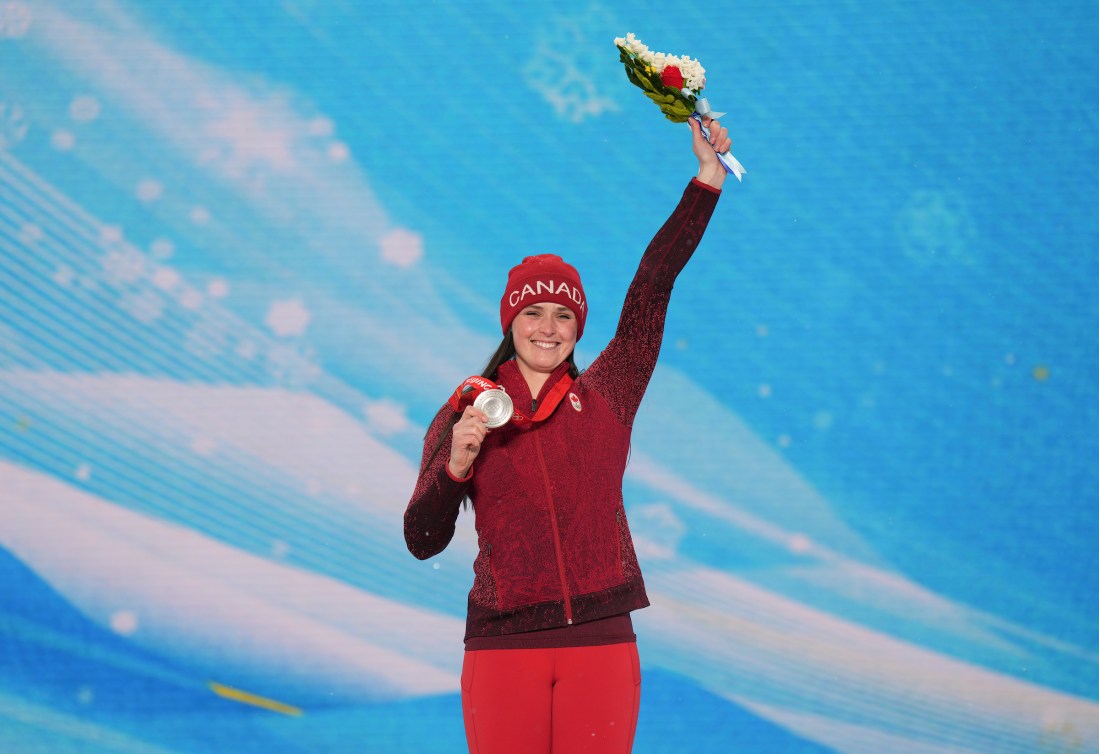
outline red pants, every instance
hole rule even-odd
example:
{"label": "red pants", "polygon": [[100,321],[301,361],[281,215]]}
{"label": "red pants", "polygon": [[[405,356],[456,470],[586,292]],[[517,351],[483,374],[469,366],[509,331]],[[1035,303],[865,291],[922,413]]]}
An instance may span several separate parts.
{"label": "red pants", "polygon": [[461,678],[463,715],[470,754],[627,754],[631,751],[640,701],[640,666],[635,642],[599,646],[547,649],[511,649],[466,651]]}

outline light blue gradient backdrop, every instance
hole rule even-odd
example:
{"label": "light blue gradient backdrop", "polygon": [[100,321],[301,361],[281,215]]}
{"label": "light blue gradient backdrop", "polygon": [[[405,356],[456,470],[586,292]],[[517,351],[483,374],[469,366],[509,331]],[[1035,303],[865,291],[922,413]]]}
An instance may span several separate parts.
{"label": "light blue gradient backdrop", "polygon": [[[424,564],[405,553],[400,526],[426,424],[452,388],[480,368],[498,339],[497,303],[506,270],[526,253],[559,252],[581,270],[592,307],[578,361],[586,365],[609,339],[634,264],[693,172],[687,127],[670,124],[626,80],[611,41],[631,30],[655,49],[699,58],[748,176],[729,183],[701,248],[677,284],[660,366],[636,424],[626,501],[654,606],[635,615],[645,678],[636,752],[1099,752],[1098,345],[1098,15],[1090,3],[896,2],[681,4],[237,2],[15,0],[0,7],[0,749],[23,752],[463,752],[457,677],[474,539],[467,514],[449,551]],[[242,702],[224,698],[224,686],[252,694]]]}

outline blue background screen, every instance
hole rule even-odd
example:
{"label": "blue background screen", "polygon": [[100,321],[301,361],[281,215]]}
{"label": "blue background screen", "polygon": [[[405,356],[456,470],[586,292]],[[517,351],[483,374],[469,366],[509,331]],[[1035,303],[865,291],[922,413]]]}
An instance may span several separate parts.
{"label": "blue background screen", "polygon": [[580,269],[591,307],[577,362],[587,366],[610,338],[638,258],[695,171],[687,126],[669,123],[626,79],[612,40],[633,31],[653,49],[699,59],[747,177],[728,181],[704,241],[675,287],[660,363],[636,422],[624,494],[652,606],[634,615],[645,682],[635,752],[1099,752],[1099,444],[1096,165],[1099,161],[1099,20],[1090,2],[676,3],[237,2],[16,0],[0,3],[0,750],[16,752],[464,752],[459,693],[464,613],[476,540],[469,512],[446,552],[423,563],[407,554],[400,527],[429,421],[457,384],[480,370],[499,340],[498,303],[508,269],[529,253],[558,253]]}

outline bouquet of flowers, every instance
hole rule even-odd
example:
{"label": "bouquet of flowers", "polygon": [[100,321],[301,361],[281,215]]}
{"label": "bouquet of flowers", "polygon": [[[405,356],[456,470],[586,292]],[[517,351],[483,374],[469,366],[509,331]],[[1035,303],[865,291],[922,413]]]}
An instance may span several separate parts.
{"label": "bouquet of flowers", "polygon": [[[676,56],[653,52],[630,32],[623,38],[614,39],[629,80],[657,105],[668,119],[674,122],[685,122],[692,117],[702,125],[702,117],[716,119],[726,115],[711,110],[707,99],[699,97],[705,85],[705,70],[699,62],[687,56]],[[740,180],[746,171],[729,151],[717,155],[726,171],[732,173]],[[708,137],[708,129],[702,126],[703,133]]]}

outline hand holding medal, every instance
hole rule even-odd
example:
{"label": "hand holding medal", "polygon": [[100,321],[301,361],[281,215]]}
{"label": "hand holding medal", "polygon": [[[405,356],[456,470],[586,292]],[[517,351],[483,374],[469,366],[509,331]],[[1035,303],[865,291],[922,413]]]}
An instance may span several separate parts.
{"label": "hand holding medal", "polygon": [[490,380],[477,376],[472,376],[462,383],[450,397],[449,402],[454,412],[461,413],[465,407],[471,405],[486,416],[485,425],[489,430],[502,426],[512,419],[514,410],[512,401],[503,388]]}
{"label": "hand holding medal", "polygon": [[[707,100],[698,96],[705,85],[705,70],[698,61],[685,56],[680,57],[652,52],[630,32],[625,38],[615,38],[616,43],[629,80],[657,105],[669,120],[682,123],[692,118],[699,122],[705,137],[711,136],[706,125],[710,119],[718,119],[726,114],[712,111]],[[729,150],[718,154],[719,161],[726,172],[734,174],[740,181],[746,171]]]}

